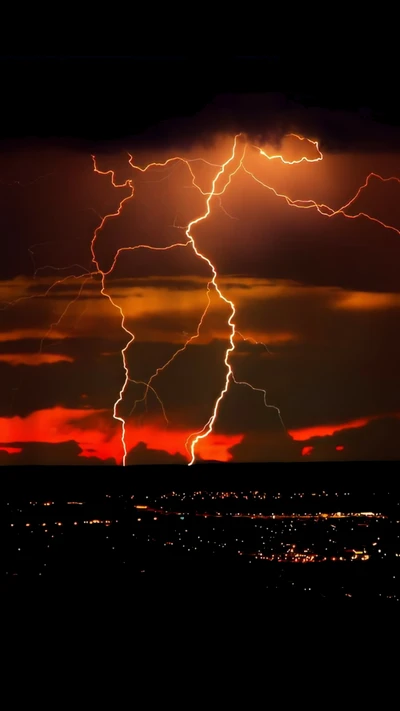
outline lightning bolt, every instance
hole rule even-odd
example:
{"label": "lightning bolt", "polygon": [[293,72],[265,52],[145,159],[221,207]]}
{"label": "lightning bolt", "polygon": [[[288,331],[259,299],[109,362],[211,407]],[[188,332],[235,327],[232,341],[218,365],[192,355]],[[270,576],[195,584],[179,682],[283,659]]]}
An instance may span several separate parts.
{"label": "lightning bolt", "polygon": [[[353,214],[348,212],[373,178],[384,183],[394,181],[400,184],[400,179],[394,176],[385,178],[374,172],[370,173],[351,199],[337,209],[311,199],[300,200],[280,192],[256,176],[245,164],[245,156],[251,149],[269,161],[278,160],[285,165],[292,166],[305,162],[316,163],[324,159],[317,141],[293,133],[288,135],[315,148],[317,155],[313,159],[303,155],[299,159],[287,160],[280,154],[270,154],[258,146],[248,143],[241,133],[234,137],[230,154],[223,164],[211,163],[201,158],[191,159],[175,156],[161,162],[153,162],[144,167],[133,164],[133,156],[129,154],[129,164],[133,171],[144,173],[154,169],[174,168],[179,163],[186,165],[191,179],[190,187],[195,189],[206,199],[203,213],[190,221],[186,227],[173,225],[185,232],[186,240],[162,247],[145,244],[119,248],[114,255],[111,265],[107,271],[101,268],[96,252],[96,247],[98,236],[108,221],[119,217],[124,207],[134,196],[133,177],[117,184],[114,170],[103,171],[98,168],[95,156],[92,156],[94,172],[102,176],[109,176],[113,187],[117,189],[127,189],[128,193],[121,199],[115,212],[103,216],[94,231],[90,245],[93,271],[76,264],[58,268],[48,265],[35,269],[35,276],[40,270],[49,269],[60,271],[78,267],[83,271],[78,275],[70,275],[56,280],[41,294],[23,296],[12,302],[7,302],[3,308],[13,305],[22,300],[47,296],[53,288],[70,280],[84,280],[77,295],[66,307],[57,321],[51,325],[40,345],[54,327],[58,326],[69,308],[79,297],[87,281],[95,276],[99,276],[101,281],[100,293],[107,299],[119,315],[122,330],[126,333],[128,339],[121,352],[124,375],[123,383],[113,407],[113,417],[121,426],[122,465],[126,464],[127,451],[126,438],[126,420],[117,413],[129,382],[144,386],[144,396],[134,401],[130,415],[141,401],[146,403],[149,392],[153,393],[161,406],[164,418],[168,422],[164,406],[154,386],[154,380],[162,372],[199,337],[202,326],[210,306],[211,294],[213,290],[230,311],[227,320],[229,337],[224,359],[226,371],[224,384],[215,402],[208,420],[202,428],[188,437],[186,443],[190,467],[195,462],[197,445],[213,431],[221,403],[231,383],[247,387],[262,394],[265,406],[276,410],[282,425],[285,430],[280,409],[274,405],[268,404],[266,391],[247,382],[236,380],[229,357],[234,352],[236,336],[263,347],[269,352],[267,345],[237,331],[235,322],[236,310],[234,303],[223,292],[219,283],[217,269],[211,261],[198,247],[195,239],[196,227],[207,219],[211,213],[213,202],[217,201],[220,208],[229,217],[237,219],[228,214],[222,204],[221,197],[226,191],[235,175],[241,170],[255,182],[287,203],[288,207],[317,210],[323,217],[332,218],[339,215],[348,219],[364,218],[400,235],[400,230],[364,212]],[[127,361],[127,353],[136,336],[126,327],[126,317],[121,306],[114,301],[107,289],[107,278],[113,271],[121,254],[125,252],[144,249],[157,252],[171,250],[180,248],[191,248],[196,256],[208,265],[212,276],[207,285],[207,302],[198,323],[196,331],[162,366],[158,367],[147,382],[137,381],[130,377]],[[217,169],[209,191],[205,191],[198,185],[192,165],[200,161]],[[149,182],[158,182],[169,177],[169,173],[158,180]]]}
{"label": "lightning bolt", "polygon": [[211,211],[211,201],[214,196],[219,196],[224,193],[233,176],[241,168],[247,145],[244,146],[241,158],[237,167],[230,172],[228,170],[228,177],[220,193],[216,192],[216,186],[219,178],[223,176],[227,170],[228,166],[234,161],[239,134],[235,137],[231,154],[227,161],[223,164],[213,180],[212,189],[207,198],[206,203],[206,209],[203,215],[190,222],[186,231],[186,235],[191,242],[195,254],[209,265],[213,275],[210,283],[214,288],[220,299],[226,303],[230,310],[230,315],[228,319],[228,325],[230,329],[229,345],[225,353],[224,361],[226,368],[226,375],[225,384],[218,397],[214,405],[214,409],[210,418],[204,427],[200,431],[189,437],[186,443],[186,447],[190,454],[189,466],[193,464],[195,460],[195,448],[199,441],[207,437],[211,432],[218,413],[219,406],[224,396],[228,390],[230,381],[233,375],[232,367],[229,361],[230,354],[234,351],[235,325],[233,319],[236,312],[234,303],[227,298],[222,292],[218,285],[217,279],[218,277],[216,269],[212,262],[204,254],[198,250],[191,231],[198,224],[207,219]]}
{"label": "lightning bolt", "polygon": [[[183,351],[200,333],[200,329],[210,304],[209,297],[210,288],[214,288],[220,298],[230,307],[231,314],[227,322],[231,330],[230,345],[226,352],[225,359],[227,370],[225,386],[215,404],[213,414],[202,431],[194,435],[189,448],[189,440],[186,445],[191,457],[189,464],[193,464],[195,460],[195,447],[199,440],[207,437],[211,430],[217,415],[219,405],[229,386],[230,379],[233,374],[229,361],[229,355],[234,349],[235,326],[232,320],[235,314],[235,305],[222,294],[217,282],[217,271],[212,263],[197,247],[191,232],[194,226],[207,219],[211,211],[211,201],[214,196],[220,196],[230,183],[233,176],[241,166],[246,147],[244,144],[241,160],[234,170],[230,171],[221,191],[217,193],[216,186],[219,178],[224,175],[228,167],[235,160],[237,141],[240,134],[235,137],[231,154],[225,163],[220,167],[213,180],[211,192],[206,193],[198,186],[189,160],[185,160],[178,156],[168,159],[162,163],[152,163],[144,168],[133,165],[133,157],[129,155],[129,163],[131,167],[143,173],[152,167],[163,167],[175,161],[183,161],[189,169],[192,179],[192,185],[206,197],[206,208],[203,214],[190,222],[185,232],[188,241],[175,243],[166,247],[156,247],[148,245],[142,245],[120,248],[116,253],[110,269],[106,272],[101,269],[96,256],[95,247],[97,237],[107,221],[120,215],[124,204],[133,197],[134,191],[132,179],[128,179],[122,184],[115,183],[115,171],[100,171],[97,166],[95,157],[92,156],[95,172],[104,175],[110,175],[113,187],[120,188],[128,187],[131,192],[120,201],[117,212],[106,215],[95,230],[91,244],[92,261],[96,268],[96,273],[101,275],[101,294],[107,297],[113,307],[119,311],[121,319],[121,327],[130,338],[121,352],[125,378],[118,399],[114,402],[113,413],[114,419],[120,422],[122,433],[121,438],[123,450],[123,465],[126,465],[127,450],[125,437],[126,433],[126,420],[117,413],[118,405],[123,401],[123,396],[130,379],[126,356],[128,350],[135,338],[134,334],[125,326],[125,316],[121,307],[113,301],[112,297],[106,290],[106,278],[113,270],[119,256],[123,251],[139,249],[148,249],[154,251],[164,251],[180,247],[185,247],[190,244],[196,256],[207,263],[211,270],[213,276],[207,286],[208,302],[200,320],[196,334],[188,340],[179,352]],[[152,376],[146,386],[145,399],[152,382],[156,376],[170,364],[178,354],[177,351],[169,361]]]}

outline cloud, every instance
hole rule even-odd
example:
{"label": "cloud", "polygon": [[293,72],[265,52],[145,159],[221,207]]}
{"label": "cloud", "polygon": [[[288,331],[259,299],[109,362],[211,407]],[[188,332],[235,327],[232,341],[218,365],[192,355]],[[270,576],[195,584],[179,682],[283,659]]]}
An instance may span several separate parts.
{"label": "cloud", "polygon": [[308,456],[312,453],[314,448],[311,446],[306,446],[302,448],[301,453],[302,456]]}
{"label": "cloud", "polygon": [[400,415],[390,417],[374,418],[359,426],[334,431],[330,434],[312,437],[308,440],[310,444],[303,448],[309,459],[321,461],[334,460],[361,460],[365,461],[380,460],[400,460]]}
{"label": "cloud", "polygon": [[67,362],[71,363],[75,360],[72,357],[60,354],[50,353],[9,353],[5,354],[0,354],[0,361],[7,363],[13,366],[23,365],[36,366],[47,364],[53,364],[61,362]]}
{"label": "cloud", "polygon": [[16,329],[5,331],[0,331],[0,342],[7,342],[31,339],[40,340],[48,338],[55,340],[64,339],[68,337],[68,332],[63,332],[57,329],[52,330],[51,334],[46,335],[43,331],[44,330],[31,328],[32,329],[20,328],[22,329],[14,328]]}
{"label": "cloud", "polygon": [[[109,412],[99,411],[87,408],[70,410],[58,406],[52,409],[37,411],[25,417],[0,418],[1,447],[18,446],[24,449],[27,443],[59,444],[73,441],[79,449],[79,457],[100,459],[104,461],[112,459],[121,464],[123,454],[120,425],[115,422]],[[161,450],[172,457],[184,458],[187,462],[189,457],[185,445],[187,439],[193,432],[186,430],[179,430],[152,425],[137,427],[128,422],[126,429],[126,439],[128,451],[133,450],[140,443],[157,452]],[[201,440],[197,449],[198,455],[203,459],[227,461],[231,458],[230,448],[242,440],[243,434],[229,435],[212,433],[207,439]]]}
{"label": "cloud", "polygon": [[[218,283],[227,297],[235,303],[237,329],[257,341],[274,343],[298,340],[300,335],[292,325],[287,331],[282,320],[285,311],[292,311],[294,301],[303,302],[305,309],[327,309],[350,311],[381,311],[391,309],[400,309],[400,294],[381,292],[361,292],[329,286],[313,287],[288,280],[272,280],[250,277],[229,277],[221,276]],[[201,316],[207,304],[206,280],[185,276],[181,282],[174,277],[153,278],[136,280],[134,289],[123,280],[117,280],[109,285],[109,290],[113,298],[123,309],[129,326],[133,331],[138,341],[179,343],[184,345],[187,336],[195,333]],[[124,336],[120,326],[120,315],[100,293],[98,287],[96,292],[87,295],[85,313],[82,318],[72,321],[69,327],[50,329],[50,314],[55,302],[61,314],[71,301],[71,292],[66,284],[59,290],[56,301],[50,292],[45,300],[47,308],[38,313],[36,307],[37,303],[27,302],[27,313],[42,321],[42,328],[30,329],[21,328],[1,333],[0,340],[4,342],[31,339],[52,341],[63,340],[63,351],[67,340],[72,341],[83,338],[104,339],[104,346],[99,345],[100,351],[109,352],[110,340],[123,344]],[[229,330],[221,326],[227,321],[228,306],[211,291],[211,304],[203,325],[200,338],[194,341],[193,345],[207,343],[216,338],[226,338]],[[107,338],[104,338],[104,322],[108,323]],[[264,308],[268,308],[268,319],[265,318]],[[49,283],[45,278],[42,288]]]}
{"label": "cloud", "polygon": [[[290,437],[281,430],[271,431],[267,431],[263,432],[250,432],[245,435],[241,442],[231,448],[231,453],[235,462],[261,462],[265,463],[274,462],[283,462],[298,461],[301,457],[300,448]],[[266,469],[266,476],[268,473],[268,469]]]}
{"label": "cloud", "polygon": [[97,147],[111,151],[123,145],[136,150],[141,147],[149,150],[162,149],[167,145],[172,149],[189,149],[195,145],[208,145],[219,135],[233,135],[243,131],[252,141],[270,141],[278,145],[285,134],[293,132],[320,139],[325,149],[331,151],[381,151],[387,149],[388,145],[394,148],[400,146],[399,130],[395,127],[380,125],[357,112],[333,110],[303,105],[281,93],[260,93],[232,94],[226,93],[218,96],[193,116],[176,117],[158,123],[148,130],[137,136],[127,136],[116,141],[104,141]]}
{"label": "cloud", "polygon": [[[33,466],[38,465],[42,466],[87,465],[115,465],[115,459],[102,459],[94,456],[83,458],[81,456],[81,449],[75,441],[68,441],[59,443],[39,442],[29,442],[21,443],[22,446],[17,448],[9,448],[0,447],[0,465],[16,466],[25,465]],[[17,451],[9,451],[13,449]]]}
{"label": "cloud", "polygon": [[290,430],[289,431],[290,436],[296,441],[308,441],[316,437],[332,436],[333,435],[344,430],[353,429],[363,427],[371,421],[377,418],[371,417],[366,417],[348,422],[322,425],[317,425],[313,427]]}
{"label": "cloud", "polygon": [[[396,400],[399,352],[397,310],[335,308],[344,299],[351,298],[354,292],[328,287],[313,288],[292,282],[235,277],[230,293],[237,303],[236,324],[242,335],[265,343],[269,348],[236,338],[236,356],[232,357],[236,378],[267,390],[267,402],[280,408],[284,422],[290,430],[324,424],[349,422],[373,414],[392,412],[399,406]],[[52,408],[56,403],[68,409],[81,408],[81,393],[89,395],[86,402],[93,409],[111,411],[123,381],[121,349],[128,341],[120,327],[120,319],[111,308],[107,319],[103,313],[98,317],[97,300],[90,309],[94,316],[75,324],[70,333],[74,337],[44,344],[43,353],[55,351],[75,361],[41,365],[34,370],[27,365],[12,369],[8,363],[0,361],[1,414],[5,416]],[[168,417],[177,430],[199,430],[210,417],[215,400],[223,386],[225,377],[224,354],[228,341],[228,329],[223,326],[226,313],[216,310],[216,314],[205,321],[202,334],[159,375],[153,383],[165,406]],[[191,313],[156,313],[161,297],[158,293],[151,315],[141,318],[130,305],[128,326],[135,333],[136,339],[128,351],[131,378],[145,381],[163,365],[196,329],[201,307]],[[248,388],[233,386],[220,409],[218,420],[224,433],[241,433],[254,429],[270,429],[272,420],[277,421],[277,412],[265,410],[262,393],[252,393]],[[7,342],[2,343],[2,351],[38,353],[38,341]],[[142,397],[144,388],[130,384],[120,410],[128,417],[136,397]],[[147,414],[138,407],[137,412],[149,424],[160,414],[159,402],[150,394]],[[123,302],[129,302],[129,287],[118,287]],[[137,301],[147,301],[145,279],[139,283],[143,298]],[[183,300],[199,290],[177,291]],[[152,277],[151,290],[157,296],[157,281]],[[161,279],[161,283],[168,292],[169,279]],[[49,315],[53,305],[48,296]]]}
{"label": "cloud", "polygon": [[337,309],[370,311],[377,310],[386,311],[389,309],[400,309],[400,294],[396,293],[351,292],[342,290],[342,293],[337,294],[333,301],[332,307]]}
{"label": "cloud", "polygon": [[[302,304],[310,322],[312,311],[326,312],[328,308],[338,311],[369,312],[400,308],[400,295],[393,293],[359,292],[333,287],[312,287],[285,280],[272,280],[238,277],[233,281],[226,277],[221,277],[220,285],[228,297],[236,304],[236,327],[245,337],[268,344],[290,342],[305,338],[301,332],[303,324],[294,322],[290,315]],[[134,331],[137,342],[167,342],[183,345],[188,337],[195,334],[198,323],[207,303],[206,282],[185,277],[184,287],[174,278],[157,280],[150,278],[150,287],[144,278],[133,290],[117,282],[110,290],[113,296],[125,311],[128,326]],[[62,340],[62,350],[70,358],[89,353],[110,352],[110,341],[114,341],[117,350],[124,346],[124,336],[120,326],[120,316],[107,300],[97,294],[87,299],[87,310],[84,317],[71,323],[68,330],[49,329],[53,299],[50,293],[46,299],[46,310],[39,315],[30,301],[28,312],[41,320],[43,329],[17,329],[0,333],[0,340],[8,342],[26,339],[37,339],[36,343],[23,350],[37,350],[41,339],[46,335],[45,349],[51,342]],[[202,327],[200,338],[193,341],[194,346],[210,342],[215,339],[228,337],[228,328],[224,326],[228,312],[227,306],[213,293],[210,307]],[[69,304],[71,296],[68,289],[58,294],[60,312]],[[85,349],[80,348],[79,339],[86,339]],[[105,321],[107,325],[107,339],[104,335]],[[90,339],[97,339],[97,343],[90,344]]]}
{"label": "cloud", "polygon": [[[311,429],[297,434],[297,439],[291,431],[287,436],[280,432],[250,433],[245,435],[241,443],[231,448],[231,452],[235,462],[267,462],[314,461],[324,461],[391,460],[400,458],[400,414],[398,415],[369,418],[365,418],[360,421]],[[306,439],[305,434],[311,435]]]}
{"label": "cloud", "polygon": [[155,465],[182,464],[187,465],[187,459],[178,453],[173,455],[163,450],[148,448],[145,442],[139,442],[134,448],[130,450],[129,455],[127,460],[127,464],[138,465],[150,464]]}

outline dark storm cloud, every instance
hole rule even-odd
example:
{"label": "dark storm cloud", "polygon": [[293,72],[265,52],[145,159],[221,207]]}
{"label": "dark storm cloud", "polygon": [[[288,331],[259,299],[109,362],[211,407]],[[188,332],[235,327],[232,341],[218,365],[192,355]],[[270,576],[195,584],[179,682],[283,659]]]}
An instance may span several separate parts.
{"label": "dark storm cloud", "polygon": [[[39,351],[40,338],[36,339],[21,339],[9,340],[1,344],[0,354],[6,354],[18,353],[23,354],[37,354]],[[65,353],[65,345],[62,340],[57,341],[57,353]],[[47,348],[44,352],[48,352]]]}
{"label": "dark storm cloud", "polygon": [[[190,279],[187,275],[182,278],[177,278],[166,276],[164,278],[150,275],[149,277],[130,279],[118,279],[116,288],[120,287],[122,289],[125,287],[132,289],[136,287],[145,289],[148,288],[162,288],[170,290],[187,291],[204,289],[207,281],[204,279],[194,277]],[[133,291],[133,296],[145,296],[145,294],[139,292]]]}
{"label": "dark storm cloud", "polygon": [[[202,345],[190,346],[173,361],[152,383],[165,406],[166,411],[175,426],[182,428],[201,428],[210,416],[210,408],[217,398],[223,386],[226,370],[223,360],[227,343],[215,340],[206,346]],[[164,364],[177,349],[168,344],[145,344],[138,342],[136,347],[130,353],[131,375],[137,380],[147,381],[157,368]],[[139,397],[137,388],[134,394],[129,392],[126,404],[126,413],[130,411],[135,398]],[[155,412],[160,413],[159,405],[155,402]]]}
{"label": "dark storm cloud", "polygon": [[[47,297],[42,296],[51,284],[56,284],[57,276],[52,279],[45,279],[48,284],[47,289],[43,282],[38,281],[30,283],[26,291],[37,299],[46,298],[56,301],[62,299],[69,295],[72,297],[76,296],[85,280],[85,276],[81,279],[71,279],[55,286],[49,293]],[[93,277],[85,283],[79,296],[79,301],[83,301],[87,299],[100,298],[105,298],[100,294],[101,282],[99,278]]]}
{"label": "dark storm cloud", "polygon": [[128,454],[127,461],[128,466],[129,465],[162,464],[163,465],[174,464],[187,465],[187,460],[179,454],[172,455],[162,450],[156,450],[148,448],[146,444],[140,441]]}
{"label": "dark storm cloud", "polygon": [[115,142],[101,143],[100,149],[112,151],[117,147],[126,147],[136,150],[181,148],[188,150],[194,145],[202,144],[206,146],[212,144],[216,135],[244,133],[253,141],[267,141],[278,145],[285,134],[293,132],[321,140],[321,149],[333,152],[351,151],[355,152],[395,150],[400,148],[400,132],[398,128],[375,123],[361,111],[342,111],[315,107],[306,107],[282,94],[276,93],[256,94],[227,94],[219,96],[193,116],[170,119],[159,123],[154,127],[138,136],[126,137]]}
{"label": "dark storm cloud", "polygon": [[[294,132],[319,140],[321,149],[330,152],[376,152],[400,149],[400,128],[375,121],[371,117],[371,113],[362,109],[349,110],[322,108],[317,105],[307,106],[283,93],[227,93],[217,96],[191,115],[182,115],[160,121],[156,119],[150,122],[151,128],[139,130],[133,134],[117,132],[118,138],[107,140],[78,140],[71,138],[48,138],[45,144],[90,153],[112,153],[129,150],[136,152],[149,150],[170,151],[174,149],[188,150],[195,145],[211,146],[217,135],[234,135],[241,132],[254,142],[270,142],[278,146],[284,135]],[[44,140],[30,138],[29,145],[35,147],[42,145]],[[16,148],[21,144],[16,142]]]}
{"label": "dark storm cloud", "polygon": [[[107,287],[112,293],[113,298],[126,298],[128,294],[130,298],[142,298],[146,295],[140,289],[161,288],[170,291],[185,291],[205,290],[208,278],[192,277],[188,274],[182,278],[165,275],[161,276],[151,275],[147,277],[115,278],[111,275],[107,277]],[[76,296],[81,283],[71,279],[51,290],[47,299],[56,301]],[[79,297],[79,301],[84,301],[88,299],[105,299],[104,295],[100,293],[101,285],[100,280],[95,277],[93,281],[87,281]],[[27,294],[35,295],[35,299],[40,297],[53,282],[49,280],[49,284],[37,282],[33,282],[27,285]],[[242,281],[234,281],[236,275],[232,275],[231,281],[224,281],[224,289],[251,289],[251,285],[247,284]]]}
{"label": "dark storm cloud", "polygon": [[[232,447],[230,451],[235,462],[274,462],[299,461],[301,458],[301,448],[300,443],[294,441],[287,435],[283,431],[267,432],[262,433],[258,432],[250,432],[246,434],[242,442]],[[267,464],[266,466],[266,474],[268,474]]]}
{"label": "dark storm cloud", "polygon": [[[115,278],[111,275],[107,277],[107,290],[112,291],[112,295],[114,299],[124,298],[128,295],[132,298],[141,298],[146,295],[140,291],[140,289],[153,288],[162,288],[171,291],[187,291],[204,289],[207,282],[205,279],[190,279],[189,275],[182,279],[166,276],[151,276],[143,278],[137,277],[125,278]],[[101,287],[100,280],[93,282],[88,282],[79,298],[80,302],[86,299],[105,299],[104,295],[100,291]],[[62,284],[57,291],[52,292],[51,298],[55,300],[65,299],[66,295],[73,297],[77,291],[77,284],[70,281]],[[44,290],[43,285],[37,284],[32,284],[29,288],[30,292],[41,294]]]}
{"label": "dark storm cloud", "polygon": [[[348,289],[383,292],[388,291],[399,292],[398,264],[400,264],[400,238],[396,234],[397,245],[392,237],[378,235],[376,226],[364,225],[355,227],[354,222],[350,227],[345,220],[342,225],[321,224],[319,233],[316,229],[313,235],[302,233],[300,224],[283,244],[277,246],[267,239],[260,239],[257,264],[253,253],[243,257],[243,268],[255,276],[265,277],[267,263],[269,277],[276,279],[292,279],[305,284],[320,286],[329,286],[333,285]],[[362,232],[364,244],[359,246],[352,244],[354,234]],[[261,236],[264,229],[260,226],[257,231]],[[378,247],[380,241],[382,246]]]}
{"label": "dark storm cloud", "polygon": [[[33,367],[22,365],[15,367],[0,362],[0,385],[2,392],[0,404],[0,416],[7,417],[18,415],[25,416],[37,410],[52,408],[55,404],[69,408],[83,407],[89,403],[92,408],[112,408],[123,381],[123,372],[121,363],[115,358],[97,357],[94,362],[92,358],[77,364],[61,362],[50,365],[46,364]],[[86,395],[86,400],[82,399],[82,395]]]}
{"label": "dark storm cloud", "polygon": [[360,350],[359,354],[352,353],[344,354],[345,346],[343,342],[339,349],[332,348],[331,352],[322,352],[320,348],[315,350],[314,354],[308,352],[293,358],[282,358],[279,365],[275,362],[271,366],[267,383],[271,383],[269,390],[271,399],[280,406],[285,424],[289,427],[314,426],[325,423],[341,423],[370,414],[398,411],[399,405],[399,388],[400,384],[395,358],[389,358],[384,365],[378,367],[376,352],[368,353],[368,349]]}
{"label": "dark storm cloud", "polygon": [[396,343],[397,326],[400,313],[400,297],[397,293],[353,292],[331,287],[314,288],[291,282],[277,282],[276,289],[268,286],[258,290],[256,280],[253,284],[254,290],[249,299],[241,301],[237,298],[237,312],[236,321],[238,328],[246,330],[246,323],[254,332],[288,332],[298,336],[305,349],[329,343],[340,353],[343,347],[350,349],[350,343],[356,342],[360,336],[360,349],[368,345],[368,351],[376,354],[374,350],[383,339],[389,343]]}
{"label": "dark storm cloud", "polygon": [[11,454],[1,450],[1,442],[0,445],[0,465],[6,466],[13,465],[50,465],[54,466],[63,465],[115,465],[114,459],[102,460],[96,457],[83,457],[79,456],[82,450],[75,441],[70,441],[57,444],[43,442],[13,443],[13,447],[22,447],[22,452]]}
{"label": "dark storm cloud", "polygon": [[[124,381],[121,353],[117,351],[106,356],[92,351],[85,358],[81,357],[74,363],[63,362],[36,366],[14,366],[0,362],[0,386],[2,393],[0,405],[0,417],[25,416],[35,411],[54,407],[77,408],[87,407],[111,410]],[[209,409],[221,390],[225,375],[223,358],[227,342],[217,340],[207,345],[190,347],[173,362],[153,383],[174,423],[183,427],[202,426],[210,417]],[[171,357],[179,346],[166,343],[143,343],[139,341],[130,348],[128,359],[131,379],[145,382]],[[143,396],[143,386],[130,383],[120,410],[129,418],[135,400]],[[148,422],[155,415],[160,416],[160,406],[150,392],[148,400],[148,413],[143,403],[136,408],[134,418],[143,418]],[[206,377],[200,376],[206,371]]]}
{"label": "dark storm cloud", "polygon": [[119,349],[127,342],[124,333],[117,333],[118,338],[113,341],[112,337],[105,338],[87,335],[77,335],[71,330],[64,339],[59,339],[50,337],[41,343],[40,330],[36,339],[21,339],[9,340],[0,344],[0,355],[17,353],[22,354],[37,354],[41,353],[45,355],[56,353],[71,357],[74,360],[86,361],[89,359],[98,358],[100,354],[114,352],[118,355]]}

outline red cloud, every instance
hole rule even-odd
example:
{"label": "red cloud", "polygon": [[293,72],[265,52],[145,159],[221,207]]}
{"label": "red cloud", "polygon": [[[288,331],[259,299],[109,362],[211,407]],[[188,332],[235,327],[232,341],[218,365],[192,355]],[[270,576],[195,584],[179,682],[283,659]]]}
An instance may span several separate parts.
{"label": "red cloud", "polygon": [[311,454],[311,453],[314,449],[314,447],[310,446],[307,446],[303,447],[301,452],[302,456],[307,456]]}
{"label": "red cloud", "polygon": [[[122,451],[119,425],[115,424],[109,411],[89,409],[67,409],[60,406],[51,409],[36,411],[25,417],[0,418],[1,439],[5,443],[41,442],[58,443],[75,440],[82,451],[80,457],[97,457],[103,460],[113,458],[120,464],[122,460]],[[133,426],[127,425],[126,432],[127,451],[133,448],[140,442],[144,442],[149,449],[162,450],[172,455],[178,453],[190,460],[184,444],[191,431],[164,429],[155,425]],[[213,433],[207,438],[199,442],[197,453],[204,460],[228,461],[232,458],[229,449],[242,441],[244,435],[218,435]]]}
{"label": "red cloud", "polygon": [[317,426],[299,429],[289,431],[289,435],[296,441],[307,441],[315,437],[320,437],[331,436],[336,433],[343,430],[363,427],[377,417],[366,417],[340,424],[318,425]]}

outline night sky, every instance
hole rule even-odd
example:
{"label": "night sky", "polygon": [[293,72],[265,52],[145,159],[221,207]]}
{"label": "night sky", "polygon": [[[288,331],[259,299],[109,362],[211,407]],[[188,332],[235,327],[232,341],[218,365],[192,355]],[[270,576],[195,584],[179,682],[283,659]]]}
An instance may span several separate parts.
{"label": "night sky", "polygon": [[[205,212],[207,196],[194,187],[187,164],[179,160],[141,172],[128,163],[141,167],[179,155],[190,162],[197,186],[207,195],[219,168],[231,155],[235,133],[242,132],[232,168],[238,168],[222,196],[212,198],[210,216],[190,230],[197,247],[216,267],[219,289],[235,305],[237,334],[230,361],[236,381],[248,381],[259,391],[231,382],[219,409],[212,433],[195,448],[198,459],[243,462],[394,459],[400,457],[400,336],[400,182],[373,177],[346,213],[350,217],[364,212],[375,219],[326,216],[314,209],[299,209],[284,200],[313,201],[337,210],[352,198],[370,173],[400,178],[400,130],[395,112],[377,95],[355,92],[350,103],[341,95],[318,94],[285,84],[284,61],[277,57],[232,59],[220,84],[205,85],[196,69],[197,90],[184,84],[185,58],[2,61],[11,108],[5,122],[0,163],[0,223],[3,257],[0,261],[0,464],[121,464],[121,423],[113,419],[113,407],[125,380],[121,351],[129,339],[118,312],[101,292],[101,278],[92,262],[91,240],[104,215],[115,213],[131,187],[113,188],[109,176],[94,172],[93,153],[99,172],[114,170],[117,184],[132,180],[134,193],[117,218],[108,219],[96,238],[96,255],[101,271],[108,272],[118,249],[146,244],[159,248],[186,241],[185,227]],[[189,245],[167,251],[125,250],[105,280],[106,290],[125,315],[125,327],[136,336],[126,355],[130,379],[116,413],[126,420],[127,463],[187,463],[186,439],[206,426],[226,379],[225,352],[229,344],[229,308],[211,288],[209,308],[198,336],[154,381],[145,401],[145,384],[194,333],[207,303],[207,285],[213,273]],[[258,148],[289,161],[304,161],[292,165],[262,156]],[[292,132],[316,141],[324,157],[319,162],[317,145],[288,135]],[[127,85],[133,66],[138,80]],[[278,196],[251,177],[272,187]],[[91,93],[84,91],[90,78]]]}

